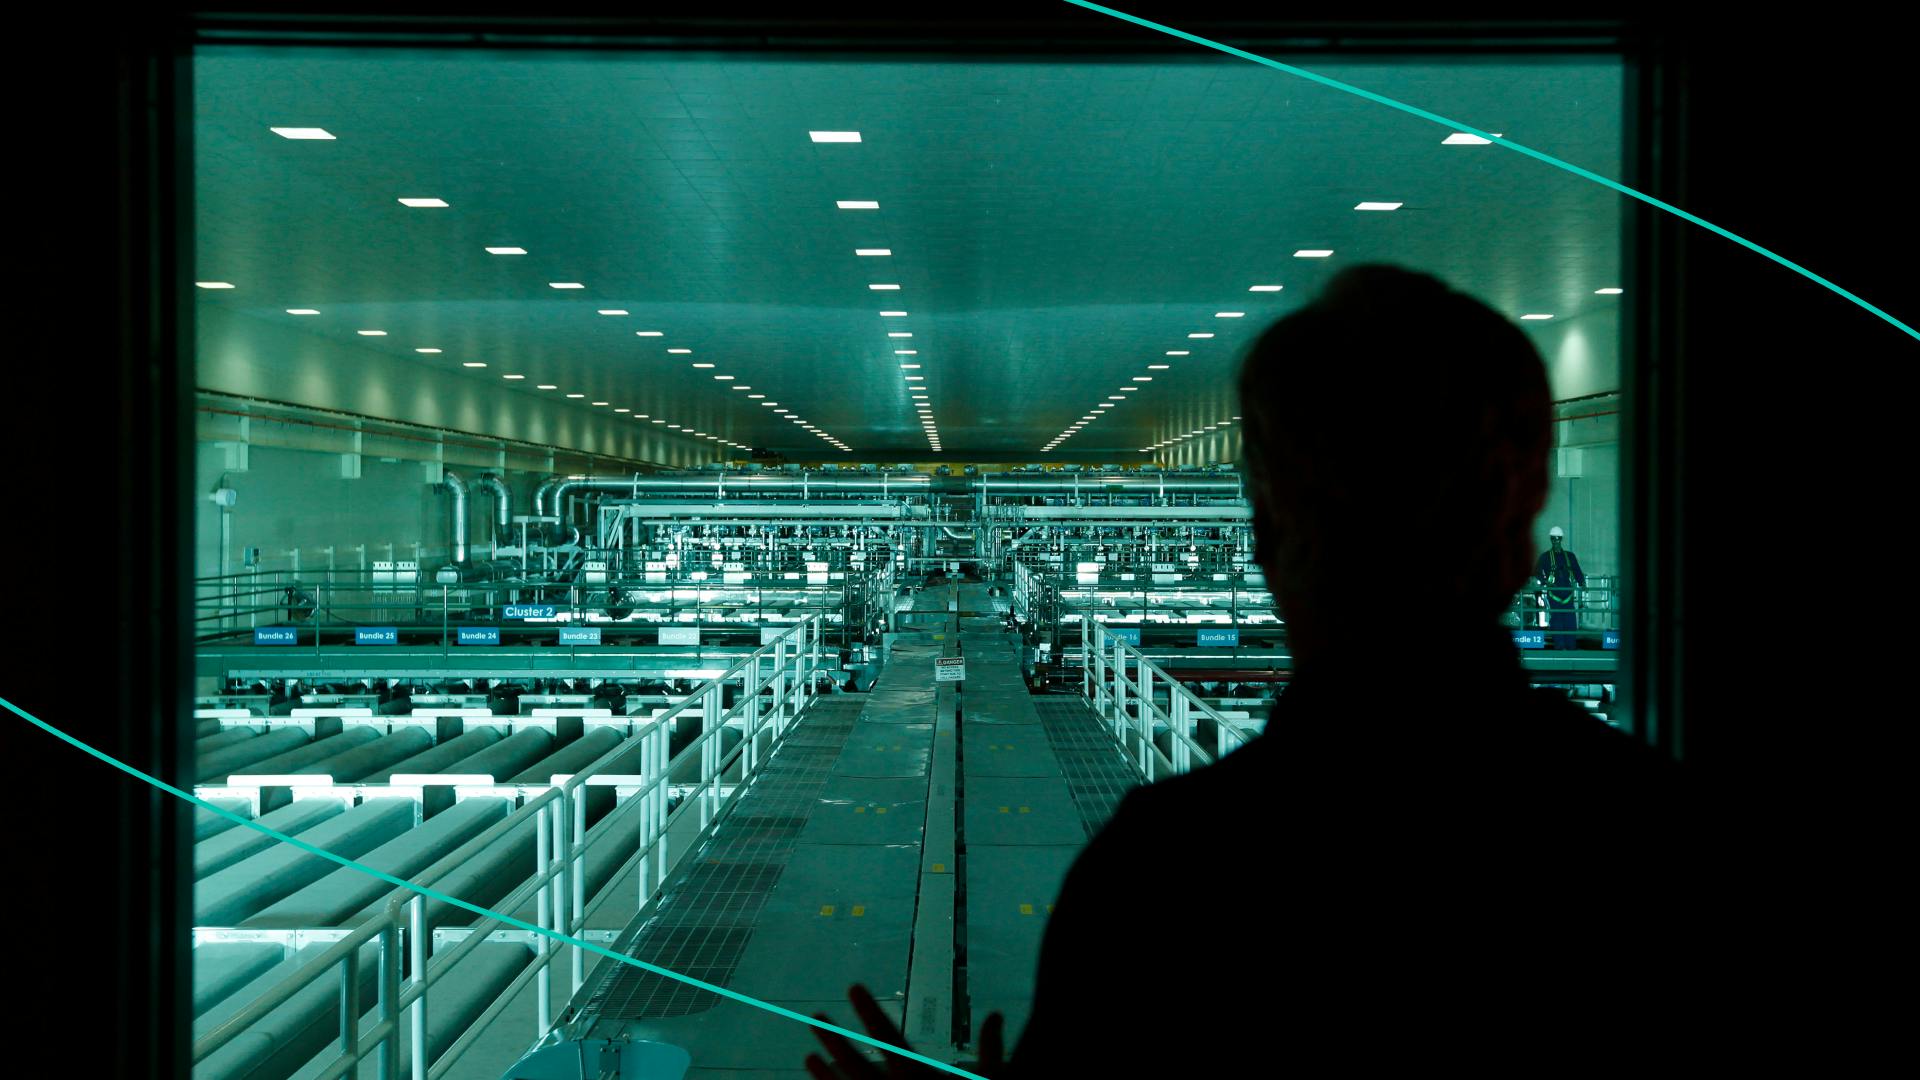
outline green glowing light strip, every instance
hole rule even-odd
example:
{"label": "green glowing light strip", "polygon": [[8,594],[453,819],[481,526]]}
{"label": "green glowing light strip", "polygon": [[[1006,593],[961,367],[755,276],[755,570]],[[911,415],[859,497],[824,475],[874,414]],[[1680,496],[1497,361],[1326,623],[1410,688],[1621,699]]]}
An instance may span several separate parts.
{"label": "green glowing light strip", "polygon": [[1920,331],[1835,283],[1747,239],[1677,207],[1598,174],[1520,144],[1400,101],[1318,74],[1083,0],[1064,0],[1072,4],[1281,71],[1365,99],[1447,127],[1451,131],[1469,133],[1604,186],[1676,216],[1726,238],[1797,273],[1869,311],[1910,336],[1920,340]]}
{"label": "green glowing light strip", "polygon": [[621,954],[598,944],[578,939],[389,875],[270,828],[251,819],[212,804],[149,775],[85,743],[35,717],[3,698],[0,705],[32,724],[93,757],[163,791],[283,842],[338,864],[411,891],[508,924],[689,985],[902,1056],[968,1080],[988,1079],[932,1058],[826,1022]]}

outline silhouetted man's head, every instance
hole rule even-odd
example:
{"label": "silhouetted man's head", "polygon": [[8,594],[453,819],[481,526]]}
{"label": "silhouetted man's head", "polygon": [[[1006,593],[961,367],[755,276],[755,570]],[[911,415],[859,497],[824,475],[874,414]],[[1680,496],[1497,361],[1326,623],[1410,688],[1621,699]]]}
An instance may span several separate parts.
{"label": "silhouetted man's head", "polygon": [[1545,501],[1552,402],[1541,359],[1517,325],[1432,277],[1386,266],[1360,266],[1343,272],[1307,307],[1278,321],[1261,336],[1244,363],[1240,379],[1245,467],[1255,511],[1256,554],[1276,594],[1297,656],[1382,635],[1406,643],[1480,624],[1491,626],[1532,570],[1531,523]]}

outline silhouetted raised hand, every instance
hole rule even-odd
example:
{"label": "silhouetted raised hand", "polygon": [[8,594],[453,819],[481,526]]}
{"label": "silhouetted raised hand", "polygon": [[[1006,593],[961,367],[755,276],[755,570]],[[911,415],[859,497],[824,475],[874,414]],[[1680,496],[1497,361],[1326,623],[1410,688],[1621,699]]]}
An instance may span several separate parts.
{"label": "silhouetted raised hand", "polygon": [[[887,1053],[883,1063],[875,1063],[862,1056],[861,1046],[836,1033],[816,1028],[815,1034],[832,1061],[813,1053],[806,1058],[806,1067],[815,1080],[942,1080],[953,1075],[904,1057]],[[855,985],[847,992],[850,1002],[869,1034],[883,1042],[906,1049],[911,1047],[865,986]],[[979,1039],[980,1059],[977,1063],[957,1063],[958,1067],[981,1076],[994,1077],[1001,1073],[1005,1065],[1003,1039],[1004,1017],[995,1011],[983,1023]],[[825,1021],[827,1017],[816,1013],[816,1018]]]}

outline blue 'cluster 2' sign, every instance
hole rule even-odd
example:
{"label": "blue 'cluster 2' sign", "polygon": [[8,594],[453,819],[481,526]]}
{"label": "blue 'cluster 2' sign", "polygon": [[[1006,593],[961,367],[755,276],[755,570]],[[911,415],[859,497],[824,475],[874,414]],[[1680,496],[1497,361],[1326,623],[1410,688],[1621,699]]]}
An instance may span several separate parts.
{"label": "blue 'cluster 2' sign", "polygon": [[297,630],[292,627],[260,627],[254,629],[254,645],[297,645]]}
{"label": "blue 'cluster 2' sign", "polygon": [[370,627],[356,628],[355,645],[396,645],[398,640],[397,628],[389,627],[382,628]]}
{"label": "blue 'cluster 2' sign", "polygon": [[1239,643],[1237,628],[1213,630],[1205,629],[1197,631],[1197,646],[1218,646],[1237,647]]}
{"label": "blue 'cluster 2' sign", "polygon": [[1602,642],[1603,649],[1616,650],[1620,647],[1620,632],[1616,630],[1608,630],[1603,633]]}
{"label": "blue 'cluster 2' sign", "polygon": [[459,627],[458,632],[458,645],[500,645],[500,632],[498,627]]}
{"label": "blue 'cluster 2' sign", "polygon": [[555,617],[557,609],[552,605],[507,605],[502,608],[502,617],[506,619],[550,619]]}
{"label": "blue 'cluster 2' sign", "polygon": [[1516,646],[1521,649],[1545,649],[1545,632],[1538,630],[1523,630],[1515,631],[1513,635]]}
{"label": "blue 'cluster 2' sign", "polygon": [[601,645],[601,631],[599,627],[582,628],[562,628],[559,632],[559,640],[561,645]]}

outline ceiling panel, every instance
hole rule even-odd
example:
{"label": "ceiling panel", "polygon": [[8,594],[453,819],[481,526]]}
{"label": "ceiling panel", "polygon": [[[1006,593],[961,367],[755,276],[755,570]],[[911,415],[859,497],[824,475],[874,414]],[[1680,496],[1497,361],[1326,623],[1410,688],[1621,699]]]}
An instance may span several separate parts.
{"label": "ceiling panel", "polygon": [[[374,350],[395,365],[437,365],[510,394],[581,394],[577,408],[628,409],[748,445],[810,453],[833,448],[792,421],[816,424],[862,458],[925,452],[911,388],[924,387],[948,457],[1035,452],[1110,396],[1124,397],[1055,453],[1141,461],[1140,448],[1230,416],[1232,365],[1253,334],[1344,266],[1382,259],[1434,272],[1510,314],[1553,313],[1553,321],[1525,324],[1556,367],[1556,386],[1591,391],[1616,384],[1617,300],[1593,292],[1619,283],[1620,199],[1601,187],[1497,147],[1444,147],[1435,125],[1273,70],[1229,59],[1049,63],[783,59],[674,55],[303,54],[208,50],[196,62],[199,277],[237,285],[199,294],[240,323],[290,324],[341,349]],[[1621,72],[1617,61],[1302,62],[1303,66],[1501,133],[1605,175],[1619,175]],[[334,141],[282,140],[270,126],[324,126]],[[808,130],[859,130],[859,144],[812,144]],[[447,209],[408,209],[399,197],[441,197]],[[1403,202],[1391,213],[1355,212],[1359,200]],[[837,210],[839,199],[878,200],[879,210]],[[488,256],[487,245],[526,247],[526,256]],[[1300,248],[1333,248],[1332,259],[1293,258]]]}

